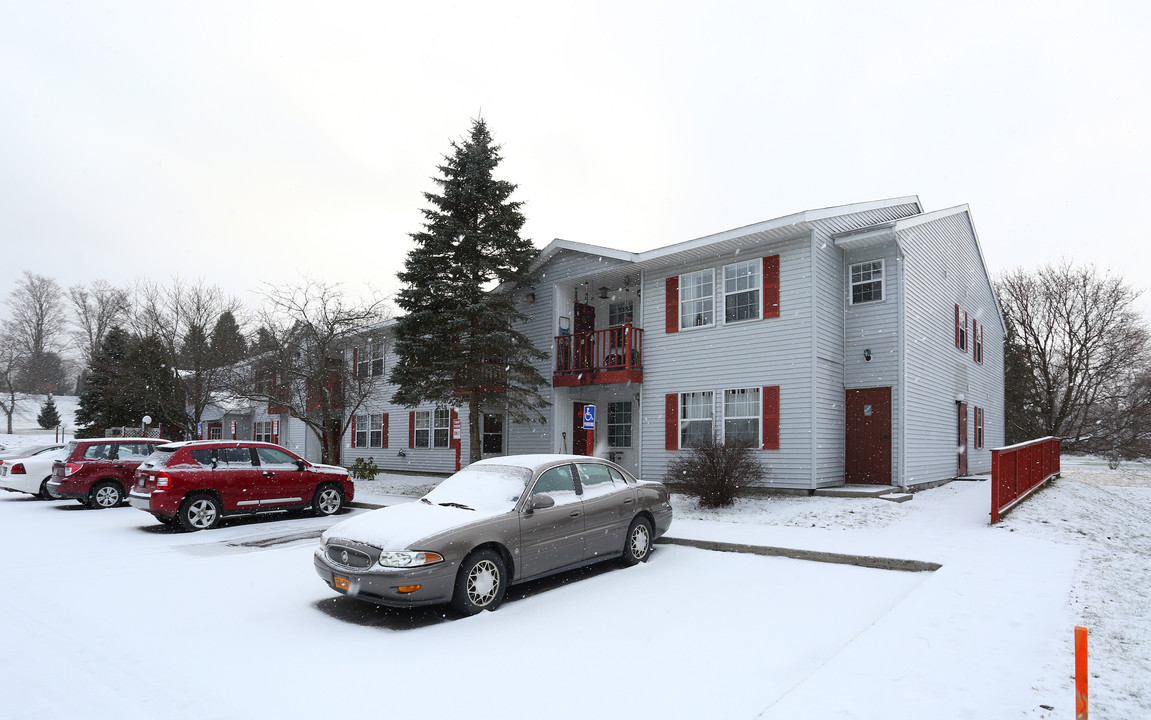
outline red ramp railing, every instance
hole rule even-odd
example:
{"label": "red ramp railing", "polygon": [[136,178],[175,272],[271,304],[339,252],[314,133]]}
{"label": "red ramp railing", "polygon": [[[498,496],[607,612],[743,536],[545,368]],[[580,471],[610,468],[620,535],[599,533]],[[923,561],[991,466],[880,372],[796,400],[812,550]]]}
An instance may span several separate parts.
{"label": "red ramp railing", "polygon": [[1006,447],[992,450],[992,493],[991,524],[998,523],[1001,514],[1009,510],[1049,480],[1060,474],[1060,438],[1046,437]]}

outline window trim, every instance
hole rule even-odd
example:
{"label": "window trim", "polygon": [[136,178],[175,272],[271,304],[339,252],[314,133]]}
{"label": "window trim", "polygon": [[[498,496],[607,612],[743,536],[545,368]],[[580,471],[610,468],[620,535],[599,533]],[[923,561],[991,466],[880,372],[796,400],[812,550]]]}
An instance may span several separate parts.
{"label": "window trim", "polygon": [[[445,449],[451,447],[451,411],[447,408],[437,408],[430,410],[419,410],[413,411],[413,432],[412,447],[423,449]],[[438,434],[442,430],[444,441],[441,445]],[[444,424],[438,424],[442,412]],[[420,433],[426,433],[422,443]],[[425,427],[420,427],[421,423],[426,423]]]}
{"label": "window trim", "polygon": [[[723,286],[721,292],[723,311],[723,325],[736,324],[761,320],[761,314],[763,302],[763,263],[762,258],[754,258],[727,264],[721,267],[721,271]],[[754,314],[747,318],[727,320],[727,300],[729,296],[748,294],[754,292],[754,302],[749,305]],[[754,283],[754,287],[728,292],[727,287],[727,269],[742,265],[749,266],[751,272],[746,274]],[[736,281],[742,276],[736,276]]]}
{"label": "window trim", "polygon": [[[852,306],[859,305],[865,305],[873,303],[882,303],[887,300],[886,285],[886,258],[876,258],[869,260],[863,260],[849,264],[847,272],[848,292],[848,304]],[[857,285],[870,285],[879,282],[879,297],[856,302],[854,290]],[[875,263],[879,263],[880,276],[877,282],[874,278],[858,281],[854,281],[855,267],[866,265],[872,266],[867,272],[873,272]]]}
{"label": "window trim", "polygon": [[[691,448],[695,446],[685,444],[684,439],[686,429],[688,424],[708,422],[710,429],[710,434],[714,438],[715,430],[715,394],[713,390],[703,390],[679,393],[677,425],[677,449]],[[709,414],[707,418],[687,418],[687,407],[685,403],[685,398],[692,395],[708,396],[708,402]]]}
{"label": "window trim", "polygon": [[[685,331],[716,326],[716,318],[715,297],[716,293],[715,276],[715,267],[709,267],[699,270],[692,271],[678,275],[678,327],[679,331]],[[711,320],[707,323],[684,325],[684,304],[689,303],[700,303],[710,303],[710,310]],[[710,280],[699,283],[704,286],[710,282],[711,288],[710,296],[705,295],[689,300],[684,299],[685,290],[689,287],[695,287],[686,281],[695,275],[703,275],[710,274]]]}
{"label": "window trim", "polygon": [[[632,401],[628,400],[621,401],[611,401],[607,403],[607,432],[608,446],[615,448],[632,448],[632,428],[633,410]],[[617,414],[613,412],[613,406],[619,406],[622,405],[627,405],[627,422],[612,422],[617,418]],[[616,444],[617,436],[613,431],[613,428],[626,428],[626,444]]]}
{"label": "window trim", "polygon": [[[749,387],[725,388],[723,392],[722,415],[723,428],[722,439],[726,442],[728,435],[727,424],[729,420],[744,420],[755,419],[756,423],[755,431],[750,447],[754,449],[763,449],[763,397],[761,386],[751,386]],[[735,415],[729,416],[727,407],[728,393],[737,393],[740,392],[754,392],[755,400],[753,405],[754,415]]]}

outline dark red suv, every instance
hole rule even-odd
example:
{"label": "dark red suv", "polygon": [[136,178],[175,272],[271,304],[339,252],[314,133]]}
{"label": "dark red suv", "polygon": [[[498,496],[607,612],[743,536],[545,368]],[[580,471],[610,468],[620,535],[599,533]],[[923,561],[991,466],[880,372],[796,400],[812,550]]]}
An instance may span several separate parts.
{"label": "dark red suv", "polygon": [[54,499],[73,498],[93,509],[114,507],[124,500],[133,481],[135,471],[142,461],[150,455],[156,447],[168,441],[161,439],[139,438],[97,438],[72,441],[68,443],[66,459],[53,464],[52,476],[47,485],[48,492]]}
{"label": "dark red suv", "polygon": [[165,524],[178,524],[188,531],[215,528],[222,516],[309,508],[319,515],[332,515],[354,498],[354,487],[347,470],[341,467],[310,463],[281,447],[270,443],[243,441],[192,441],[162,444],[137,470],[129,501],[132,506],[150,513]]}

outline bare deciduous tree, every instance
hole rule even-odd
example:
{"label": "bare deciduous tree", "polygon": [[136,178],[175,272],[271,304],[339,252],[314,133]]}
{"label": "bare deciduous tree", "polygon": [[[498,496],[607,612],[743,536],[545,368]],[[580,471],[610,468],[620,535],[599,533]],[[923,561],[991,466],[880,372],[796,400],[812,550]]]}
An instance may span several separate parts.
{"label": "bare deciduous tree", "polygon": [[385,375],[357,372],[345,350],[368,338],[372,342],[386,342],[385,333],[374,331],[387,317],[383,298],[361,301],[349,300],[339,285],[311,282],[306,279],[296,286],[266,285],[261,319],[263,340],[261,353],[237,367],[231,385],[235,394],[277,407],[305,423],[322,442],[324,462],[339,463],[340,441],[358,410]]}
{"label": "bare deciduous tree", "polygon": [[1145,324],[1133,305],[1139,294],[1118,277],[1100,271],[1093,266],[1074,266],[1066,262],[1039,268],[1033,272],[1018,269],[1001,277],[996,287],[1008,326],[1008,355],[1016,360],[1008,365],[1007,394],[1016,400],[1008,404],[1008,413],[1022,416],[1015,421],[1008,417],[1009,432],[1012,426],[1026,427],[1042,434],[1062,437],[1068,449],[1091,449],[1100,439],[1101,428],[1093,421],[1102,408],[1128,392],[1132,379],[1131,370],[1145,367],[1149,354],[1148,333]]}
{"label": "bare deciduous tree", "polygon": [[73,311],[72,318],[74,326],[73,337],[81,356],[82,362],[86,366],[96,354],[104,337],[112,327],[123,324],[128,319],[132,305],[128,291],[114,286],[106,281],[97,279],[93,281],[87,286],[80,284],[70,287],[68,292]]}
{"label": "bare deciduous tree", "polygon": [[226,379],[223,368],[211,359],[206,334],[224,314],[241,317],[242,305],[238,299],[227,295],[217,286],[208,284],[202,279],[190,284],[177,277],[163,284],[148,280],[138,280],[135,287],[136,302],[131,315],[130,326],[138,337],[156,337],[165,348],[172,370],[182,381],[188,405],[188,417],[183,430],[192,435],[206,408],[225,390]]}
{"label": "bare deciduous tree", "polygon": [[[20,353],[24,371],[18,374],[18,384],[28,385],[20,390],[42,393],[49,378],[42,376],[44,367],[58,368],[60,364],[58,354],[60,339],[66,327],[61,288],[54,279],[25,270],[9,294],[7,303],[11,312],[11,317],[3,323],[10,342],[15,343]],[[51,356],[55,358],[55,362],[47,362]],[[55,386],[57,378],[53,377],[51,383]]]}
{"label": "bare deciduous tree", "polygon": [[7,424],[7,434],[13,434],[13,416],[20,398],[16,388],[16,376],[23,358],[22,351],[14,338],[10,337],[6,327],[0,330],[0,408],[6,416]]}

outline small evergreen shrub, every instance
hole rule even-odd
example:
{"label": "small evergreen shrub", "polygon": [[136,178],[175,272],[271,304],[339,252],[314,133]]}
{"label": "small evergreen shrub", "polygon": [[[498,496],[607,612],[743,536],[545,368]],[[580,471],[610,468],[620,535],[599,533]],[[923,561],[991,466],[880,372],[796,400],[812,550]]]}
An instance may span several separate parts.
{"label": "small evergreen shrub", "polygon": [[42,406],[39,414],[37,420],[39,427],[43,429],[51,429],[57,427],[60,423],[60,416],[51,394],[49,394]]}
{"label": "small evergreen shrub", "polygon": [[373,459],[357,458],[352,464],[350,468],[350,475],[355,480],[370,480],[374,479],[376,474],[380,471]]}
{"label": "small evergreen shrub", "polygon": [[740,489],[760,482],[766,475],[766,471],[756,457],[756,450],[746,443],[732,442],[719,443],[715,437],[709,437],[697,447],[682,450],[669,465],[664,477],[665,484],[673,485],[698,498],[701,507],[710,508],[727,507],[732,505]]}

